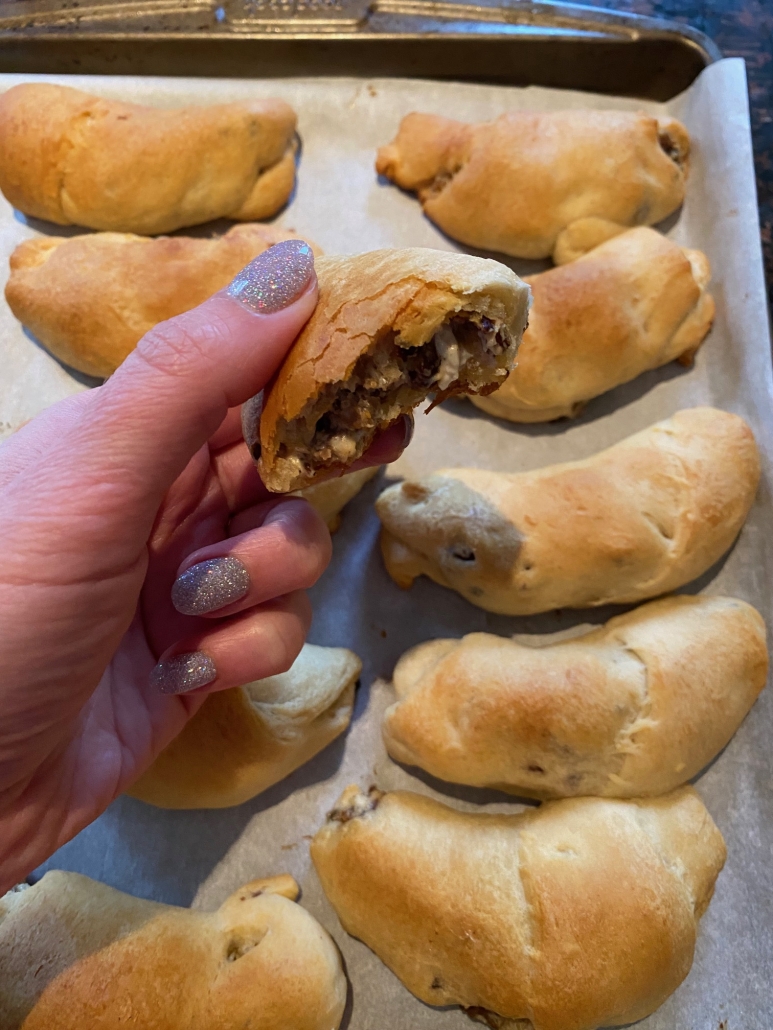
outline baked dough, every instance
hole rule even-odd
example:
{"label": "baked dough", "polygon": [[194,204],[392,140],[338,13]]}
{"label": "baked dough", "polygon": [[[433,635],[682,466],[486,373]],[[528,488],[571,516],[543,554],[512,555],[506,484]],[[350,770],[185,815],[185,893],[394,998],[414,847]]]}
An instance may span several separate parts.
{"label": "baked dough", "polygon": [[486,633],[472,633],[461,640],[434,640],[410,649],[399,661],[392,676],[398,700],[386,711],[382,725],[385,744],[391,757],[446,781],[482,787],[493,787],[536,799],[576,796],[634,797],[664,794],[691,779],[713,759],[729,741],[765,685],[768,667],[764,620],[752,606],[733,598],[680,596],[648,603],[581,637],[546,646],[527,646]]}
{"label": "baked dough", "polygon": [[384,250],[348,257],[322,257],[316,263],[320,302],[289,354],[265,400],[259,423],[259,440],[248,431],[244,437],[256,459],[263,483],[274,493],[302,489],[330,471],[348,468],[365,452],[379,430],[395,422],[432,394],[437,402],[452,394],[489,393],[504,381],[511,370],[527,318],[530,291],[510,269],[497,262],[461,254],[417,249]]}
{"label": "baked dough", "polygon": [[96,229],[153,235],[223,217],[247,221],[269,218],[285,204],[294,186],[295,112],[284,101],[271,98],[208,106],[162,109],[100,98],[69,87],[43,83],[16,85],[0,95],[0,188],[10,203],[26,214],[64,225],[76,224]]}
{"label": "baked dough", "polygon": [[406,792],[360,794],[357,787],[349,787],[312,843],[311,854],[325,891],[346,931],[366,943],[422,1002],[437,1006],[457,1004],[492,1027],[525,1030],[586,1030],[631,1023],[654,1011],[682,982],[692,965],[698,922],[707,907],[725,858],[725,843],[695,791],[687,787],[658,799],[637,802],[589,798],[556,801],[519,815],[463,814],[428,798]]}
{"label": "baked dough", "polygon": [[308,501],[323,519],[332,534],[340,528],[342,510],[379,471],[379,467],[369,467],[342,476],[315,484],[296,493]]}
{"label": "baked dough", "polygon": [[313,917],[294,903],[300,891],[290,875],[253,881],[236,891],[213,913],[194,911],[135,898],[76,873],[52,871],[33,886],[22,885],[0,898],[0,1030],[122,1030],[129,1027],[145,1030],[297,1030],[336,1030],[343,1015],[347,989],[339,955],[333,941]]}
{"label": "baked dough", "polygon": [[396,484],[382,493],[375,504],[383,525],[382,551],[388,572],[399,585],[407,588],[419,574],[455,590],[478,607],[501,614],[526,615],[558,608],[578,608],[639,601],[672,591],[707,571],[729,548],[743,525],[754,498],[760,475],[759,454],[750,428],[739,416],[711,408],[686,409],[587,459],[514,474],[472,469],[445,469],[423,479]]}
{"label": "baked dough", "polygon": [[528,278],[534,298],[516,369],[492,397],[471,398],[477,407],[490,414],[516,422],[539,422],[579,414],[586,401],[647,371],[676,360],[689,365],[714,320],[714,301],[706,289],[711,274],[708,260],[701,251],[683,249],[651,228],[641,227],[623,232],[571,263]]}
{"label": "baked dough", "polygon": [[161,237],[156,239],[121,233],[100,233],[71,237],[37,237],[21,243],[10,257],[11,272],[4,294],[13,313],[56,358],[79,371],[97,377],[108,377],[134,348],[145,333],[160,322],[195,307],[227,285],[236,274],[255,257],[279,241],[298,238],[295,232],[258,224],[235,226],[219,238]]}
{"label": "baked dough", "polygon": [[351,650],[306,644],[289,671],[240,687],[210,694],[192,719],[127,793],[164,809],[221,808],[240,804],[269,788],[312,758],[348,727],[352,714],[355,686],[361,670],[360,660]]}
{"label": "baked dough", "polygon": [[394,141],[378,151],[376,170],[404,189],[417,192],[425,214],[446,233],[465,244],[525,258],[546,258],[562,247],[562,233],[579,220],[592,218],[596,243],[621,227],[656,224],[675,210],[683,201],[690,145],[687,129],[673,118],[656,118],[645,113],[577,109],[547,112],[513,111],[485,124],[468,124],[436,115],[413,113],[404,118]]}

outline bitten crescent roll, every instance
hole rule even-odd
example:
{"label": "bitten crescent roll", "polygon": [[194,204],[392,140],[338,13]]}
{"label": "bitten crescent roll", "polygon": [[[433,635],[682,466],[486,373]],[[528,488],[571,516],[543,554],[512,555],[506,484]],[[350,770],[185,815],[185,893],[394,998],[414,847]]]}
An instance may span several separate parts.
{"label": "bitten crescent roll", "polygon": [[488,1026],[540,1030],[585,1030],[631,1023],[653,1012],[683,982],[692,964],[699,920],[706,909],[725,858],[724,840],[694,789],[684,788],[658,799],[630,801],[589,798],[556,801],[517,815],[461,813],[429,798],[406,792],[362,794],[352,786],[346,790],[312,843],[311,854],[323,887],[345,930],[368,945],[416,997],[432,1006],[459,1005]]}
{"label": "bitten crescent roll", "polygon": [[257,224],[237,225],[219,238],[165,237],[151,238],[119,233],[96,233],[72,237],[39,237],[23,241],[12,254],[5,297],[13,313],[57,359],[82,372],[97,377],[108,377],[132,351],[142,336],[158,323],[197,306],[225,286],[251,260],[279,241],[299,238],[293,231]]}
{"label": "bitten crescent roll", "polygon": [[75,873],[51,871],[32,887],[21,885],[0,898],[0,1030],[123,1030],[128,1027],[162,1030],[336,1030],[343,1015],[347,989],[339,954],[331,938],[312,916],[295,903],[299,887],[288,874],[250,882],[231,895],[215,912],[203,912],[142,900]]}
{"label": "bitten crescent roll", "polygon": [[239,687],[209,695],[192,719],[127,792],[132,796],[160,807],[177,809],[229,807],[240,804],[272,786],[311,759],[349,726],[353,708],[355,686],[361,670],[361,661],[351,650],[306,644],[289,671]]}
{"label": "bitten crescent roll", "polygon": [[395,760],[421,768],[444,781],[503,790],[539,799],[575,796],[635,797],[663,794],[690,780],[726,746],[765,685],[768,667],[764,620],[752,606],[733,598],[679,596],[648,603],[583,636],[547,646],[527,646],[486,633],[473,633],[460,640],[432,640],[411,649],[399,661],[392,676],[398,700],[384,714],[382,729],[387,751]]}
{"label": "bitten crescent roll", "polygon": [[639,601],[675,590],[705,572],[730,548],[746,519],[759,483],[760,459],[752,431],[741,417],[711,407],[686,409],[586,459],[515,474],[473,469],[445,469],[427,477],[394,485],[380,495],[375,505],[383,525],[382,550],[387,570],[399,586],[407,587],[422,573],[487,611],[510,615],[526,615],[561,608],[578,608]]}
{"label": "bitten crescent roll", "polygon": [[247,222],[271,217],[286,203],[295,182],[295,111],[281,99],[257,99],[217,105],[162,109],[100,98],[65,86],[31,82],[13,87],[0,95],[0,189],[10,203],[24,213],[62,225],[81,225],[96,229],[154,235],[224,217]]}
{"label": "bitten crescent roll", "polygon": [[621,227],[656,224],[677,209],[683,201],[690,145],[687,129],[673,118],[656,118],[645,113],[577,109],[545,112],[515,111],[500,116],[493,122],[469,124],[432,114],[411,113],[402,120],[395,140],[378,151],[376,170],[402,188],[418,193],[425,214],[444,232],[465,244],[524,258],[545,258],[562,249],[562,233],[582,222],[585,237],[600,242]]}
{"label": "bitten crescent roll", "polygon": [[368,449],[378,431],[391,425],[430,395],[437,402],[453,394],[487,393],[497,389],[511,371],[528,315],[529,289],[510,269],[498,262],[462,254],[416,248],[378,251],[347,257],[322,257],[315,262],[320,295],[317,307],[291,350],[266,398],[259,415],[248,403],[243,409],[245,436],[265,485],[273,492],[293,491],[310,485],[324,473],[348,468]]}
{"label": "bitten crescent roll", "polygon": [[706,290],[710,277],[709,261],[702,252],[680,247],[653,229],[641,227],[625,231],[568,264],[528,278],[534,298],[516,369],[492,397],[472,397],[473,404],[489,414],[516,422],[538,422],[577,415],[587,401],[650,370],[676,360],[688,365],[710,329],[714,315],[714,300]]}

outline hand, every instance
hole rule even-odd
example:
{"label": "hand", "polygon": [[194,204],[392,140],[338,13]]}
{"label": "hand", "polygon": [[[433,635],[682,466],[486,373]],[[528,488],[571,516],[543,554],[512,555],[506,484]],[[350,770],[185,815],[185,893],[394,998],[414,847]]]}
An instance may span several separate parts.
{"label": "hand", "polygon": [[[62,401],[26,425],[0,448],[0,890],[6,890],[95,818],[141,774],[203,702],[206,694],[287,670],[301,648],[312,614],[303,590],[314,583],[329,562],[332,544],[323,522],[304,500],[268,495],[239,434],[239,405],[267,385],[317,302],[311,250],[293,241],[259,256],[231,286],[196,309],[155,327],[105,385]],[[405,426],[392,427],[367,455],[372,464],[395,459],[404,444]]]}

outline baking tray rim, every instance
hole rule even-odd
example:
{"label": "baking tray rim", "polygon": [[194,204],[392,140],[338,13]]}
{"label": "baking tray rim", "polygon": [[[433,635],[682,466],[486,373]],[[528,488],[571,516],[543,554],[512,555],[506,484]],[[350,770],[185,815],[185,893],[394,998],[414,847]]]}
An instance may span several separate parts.
{"label": "baking tray rim", "polygon": [[[639,43],[655,40],[674,40],[701,54],[705,66],[723,58],[718,45],[703,31],[676,21],[581,4],[534,0],[471,5],[465,0],[378,0],[360,5],[354,0],[353,9],[361,14],[338,17],[306,17],[295,14],[283,18],[259,17],[236,19],[209,28],[187,29],[141,26],[106,29],[81,27],[91,11],[106,10],[104,3],[52,10],[32,0],[10,3],[0,2],[0,40],[51,41],[55,40],[173,42],[285,39],[312,40],[321,38],[352,41],[424,40],[430,38],[449,40],[515,40],[528,45],[530,41]],[[164,17],[194,13],[196,8],[181,3],[177,6],[159,5],[153,14]],[[53,27],[33,21],[48,14],[61,18],[71,15],[74,22]],[[419,23],[416,29],[389,29],[388,18],[414,19]],[[118,6],[131,18],[148,17],[147,6],[140,0],[136,12],[119,0]],[[451,28],[456,21],[488,26],[488,31],[461,31]],[[421,28],[421,20],[448,23],[446,27]],[[371,28],[372,21],[381,16],[388,21],[383,29]],[[201,7],[202,11],[223,11],[213,4]]]}

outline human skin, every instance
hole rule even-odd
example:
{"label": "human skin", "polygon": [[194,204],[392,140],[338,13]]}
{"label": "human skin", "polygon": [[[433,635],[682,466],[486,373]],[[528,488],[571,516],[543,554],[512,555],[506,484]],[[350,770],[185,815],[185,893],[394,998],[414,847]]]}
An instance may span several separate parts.
{"label": "human skin", "polygon": [[[304,293],[281,310],[261,315],[223,291],[194,310],[154,327],[106,384],[62,401],[27,423],[0,446],[0,894],[17,882],[96,817],[143,772],[202,704],[207,694],[287,670],[301,648],[312,614],[303,590],[313,584],[329,562],[332,544],[323,522],[304,500],[267,494],[240,435],[239,406],[268,383],[317,301],[313,271]],[[169,592],[182,571],[205,559],[235,554],[247,568],[251,585],[245,597],[202,618],[182,614],[173,607]],[[216,679],[191,693],[166,694],[148,680],[159,659],[200,650],[214,660]],[[397,425],[382,435],[359,466],[395,460],[405,442],[406,427]]]}

